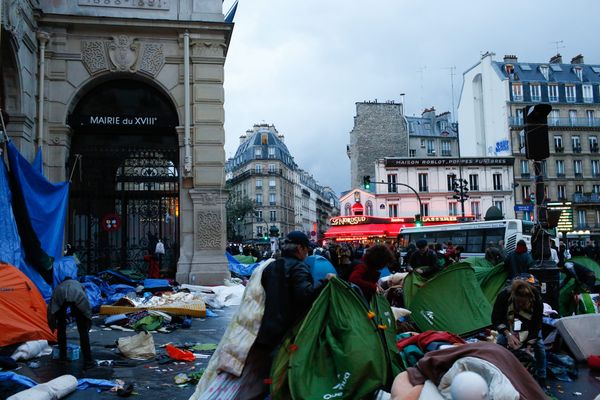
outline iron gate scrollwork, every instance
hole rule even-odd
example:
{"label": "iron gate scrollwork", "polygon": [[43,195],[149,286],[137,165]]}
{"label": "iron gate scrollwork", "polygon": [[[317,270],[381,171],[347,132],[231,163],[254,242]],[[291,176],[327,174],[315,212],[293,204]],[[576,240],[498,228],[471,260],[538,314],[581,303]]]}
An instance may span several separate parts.
{"label": "iron gate scrollwork", "polygon": [[[143,148],[136,146],[117,147],[75,146],[73,150],[82,156],[79,174],[75,173],[72,185],[70,208],[69,241],[74,247],[86,273],[95,273],[102,270],[120,268],[135,269],[145,273],[148,265],[144,259],[145,255],[154,254],[158,240],[163,241],[165,253],[158,256],[162,270],[174,275],[179,254],[179,180],[177,162],[178,148]],[[114,212],[120,217],[121,225],[119,229],[109,232],[103,229],[100,219],[107,212]]]}

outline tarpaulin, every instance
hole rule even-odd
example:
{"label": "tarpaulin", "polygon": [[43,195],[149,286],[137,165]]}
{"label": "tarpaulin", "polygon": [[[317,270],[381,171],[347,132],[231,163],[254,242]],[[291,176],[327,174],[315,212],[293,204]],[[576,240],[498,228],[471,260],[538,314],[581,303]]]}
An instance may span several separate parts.
{"label": "tarpaulin", "polygon": [[253,262],[250,264],[245,264],[237,259],[241,258],[246,261],[255,260],[255,257],[245,256],[232,256],[229,252],[225,252],[226,256],[228,260],[228,264],[229,270],[233,273],[238,276],[245,277],[250,277],[260,262]]}
{"label": "tarpaulin", "polygon": [[65,182],[55,184],[47,180],[40,171],[25,159],[10,141],[7,146],[11,172],[21,189],[33,229],[37,235],[43,249],[49,256],[57,258],[62,256],[64,224],[67,211],[69,184]]}

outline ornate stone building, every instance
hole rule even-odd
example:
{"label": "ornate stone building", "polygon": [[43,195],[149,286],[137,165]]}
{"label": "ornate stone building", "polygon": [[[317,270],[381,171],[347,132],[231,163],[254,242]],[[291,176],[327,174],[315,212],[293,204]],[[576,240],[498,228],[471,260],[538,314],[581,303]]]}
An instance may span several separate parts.
{"label": "ornate stone building", "polygon": [[[88,272],[109,268],[142,266],[144,255],[161,239],[167,251],[161,260],[162,266],[182,282],[209,284],[219,283],[228,274],[224,254],[225,245],[224,134],[224,65],[233,25],[223,14],[221,0],[107,0],[49,1],[27,0],[2,0],[3,15],[2,26],[0,105],[6,118],[8,136],[27,158],[31,160],[38,150],[42,151],[44,171],[51,181],[72,180],[66,234]],[[117,229],[105,229],[103,222],[107,218],[117,221]]]}

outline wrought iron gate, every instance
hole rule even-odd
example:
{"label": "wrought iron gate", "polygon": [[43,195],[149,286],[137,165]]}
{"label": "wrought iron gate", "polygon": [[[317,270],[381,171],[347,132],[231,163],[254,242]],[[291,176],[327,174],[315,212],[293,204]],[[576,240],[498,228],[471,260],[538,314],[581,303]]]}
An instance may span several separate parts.
{"label": "wrought iron gate", "polygon": [[[68,237],[86,273],[94,273],[105,269],[128,268],[146,272],[148,264],[143,257],[154,253],[157,240],[164,242],[165,254],[160,257],[161,268],[173,276],[179,255],[179,205],[178,150],[176,146],[108,146],[78,145],[74,143],[69,166],[75,165],[71,190]],[[80,154],[80,162],[75,164],[75,157]]]}

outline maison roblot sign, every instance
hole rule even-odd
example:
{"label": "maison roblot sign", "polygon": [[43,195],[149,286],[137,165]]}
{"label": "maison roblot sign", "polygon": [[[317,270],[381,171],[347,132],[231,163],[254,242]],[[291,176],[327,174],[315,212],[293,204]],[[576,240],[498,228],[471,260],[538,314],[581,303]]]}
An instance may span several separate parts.
{"label": "maison roblot sign", "polygon": [[436,158],[421,159],[417,158],[385,158],[385,167],[389,168],[398,167],[429,166],[456,166],[460,165],[465,166],[493,166],[514,165],[514,158],[510,157],[498,157],[496,158],[463,158],[459,159],[443,158],[436,159]]}

